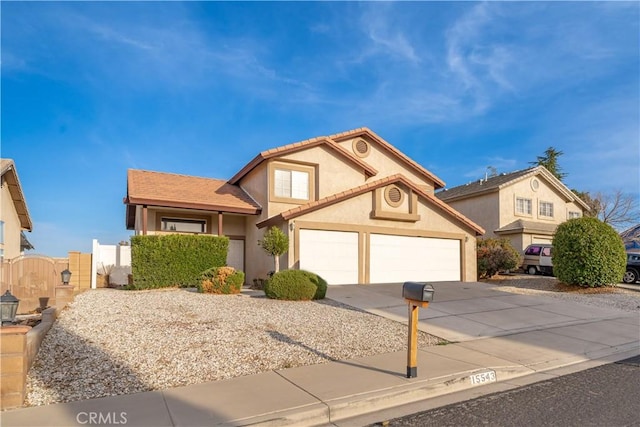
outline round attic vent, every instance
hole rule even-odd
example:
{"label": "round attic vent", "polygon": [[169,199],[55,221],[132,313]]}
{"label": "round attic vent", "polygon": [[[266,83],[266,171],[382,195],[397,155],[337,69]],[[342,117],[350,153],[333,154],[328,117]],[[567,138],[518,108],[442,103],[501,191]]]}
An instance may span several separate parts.
{"label": "round attic vent", "polygon": [[353,150],[356,155],[360,157],[365,157],[369,154],[370,150],[370,146],[368,142],[361,138],[359,138],[353,141]]}
{"label": "round attic vent", "polygon": [[533,178],[531,181],[531,188],[535,191],[537,191],[539,188],[539,182],[537,178]]}
{"label": "round attic vent", "polygon": [[394,185],[390,185],[385,190],[385,199],[389,206],[396,207],[400,206],[403,201],[404,194],[400,188]]}

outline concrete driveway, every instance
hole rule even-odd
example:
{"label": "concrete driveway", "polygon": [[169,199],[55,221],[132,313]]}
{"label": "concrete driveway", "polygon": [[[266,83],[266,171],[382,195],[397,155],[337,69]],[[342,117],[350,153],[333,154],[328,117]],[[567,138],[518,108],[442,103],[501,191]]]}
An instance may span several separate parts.
{"label": "concrete driveway", "polygon": [[[521,295],[496,290],[493,285],[477,282],[431,282],[435,288],[434,300],[427,309],[421,308],[419,312],[420,321],[418,326],[420,330],[452,342],[461,342],[508,335],[516,333],[541,330],[622,318],[626,318],[632,324],[638,324],[638,314],[587,306],[581,304],[543,296]],[[408,315],[408,305],[402,297],[402,283],[386,284],[329,286],[327,298],[397,321],[407,323]],[[616,323],[611,323],[612,332],[616,333]]]}

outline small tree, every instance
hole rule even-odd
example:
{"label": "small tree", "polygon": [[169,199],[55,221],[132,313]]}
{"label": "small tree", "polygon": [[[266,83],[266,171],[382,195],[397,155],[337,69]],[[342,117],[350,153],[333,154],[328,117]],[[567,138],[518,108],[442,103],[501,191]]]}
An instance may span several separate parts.
{"label": "small tree", "polygon": [[558,150],[553,147],[550,147],[545,151],[543,156],[537,156],[537,160],[533,162],[528,163],[535,166],[543,166],[558,179],[561,181],[568,175],[562,172],[562,168],[558,165],[558,158],[564,154],[562,151]]}
{"label": "small tree", "polygon": [[279,227],[273,226],[265,232],[262,240],[258,241],[258,244],[270,255],[274,256],[274,271],[276,274],[279,270],[279,257],[288,251],[289,243],[288,237]]}
{"label": "small tree", "polygon": [[511,270],[517,268],[521,261],[521,255],[511,244],[508,239],[496,239],[489,238],[485,239],[478,239],[477,246],[478,274],[480,278],[490,278],[500,271]]}
{"label": "small tree", "polygon": [[626,266],[626,257],[623,242],[615,230],[609,225],[604,223],[596,218],[583,217],[569,220],[559,225],[553,240],[553,251],[552,258],[554,273],[559,280],[565,283],[588,287],[596,287],[616,284],[622,279]]}

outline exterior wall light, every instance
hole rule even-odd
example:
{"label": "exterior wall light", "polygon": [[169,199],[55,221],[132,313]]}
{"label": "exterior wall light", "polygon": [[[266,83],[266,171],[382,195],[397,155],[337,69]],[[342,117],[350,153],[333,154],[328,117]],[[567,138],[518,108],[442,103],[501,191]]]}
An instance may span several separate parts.
{"label": "exterior wall light", "polygon": [[0,298],[0,313],[1,321],[2,325],[14,323],[16,315],[19,302],[19,299],[12,295],[8,289]]}
{"label": "exterior wall light", "polygon": [[69,284],[72,273],[67,269],[65,269],[65,270],[61,272],[61,279],[64,285],[68,285]]}

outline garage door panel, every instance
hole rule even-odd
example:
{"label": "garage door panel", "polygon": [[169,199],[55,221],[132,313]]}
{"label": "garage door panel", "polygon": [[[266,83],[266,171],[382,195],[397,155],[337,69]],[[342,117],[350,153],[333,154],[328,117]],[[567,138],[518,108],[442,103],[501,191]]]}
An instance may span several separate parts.
{"label": "garage door panel", "polygon": [[381,283],[411,281],[460,281],[460,240],[372,234],[370,241],[370,283]]}
{"label": "garage door panel", "polygon": [[299,236],[299,268],[313,272],[319,275],[332,285],[343,284],[353,284],[358,283],[358,232],[345,232],[301,229]]}

